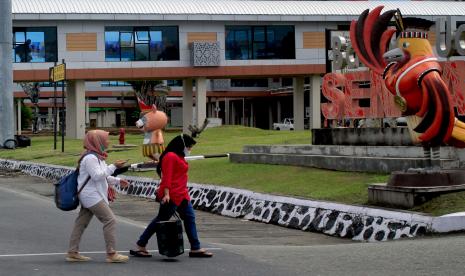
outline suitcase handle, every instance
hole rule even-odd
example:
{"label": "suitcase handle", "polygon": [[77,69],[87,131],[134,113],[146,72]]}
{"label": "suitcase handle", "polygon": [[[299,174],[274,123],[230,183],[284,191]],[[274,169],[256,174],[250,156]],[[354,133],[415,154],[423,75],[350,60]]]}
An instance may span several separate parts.
{"label": "suitcase handle", "polygon": [[[175,221],[181,221],[181,219],[177,213],[176,212],[172,215],[175,217]],[[158,221],[161,222],[167,222],[172,220],[170,218],[169,220],[163,221]]]}

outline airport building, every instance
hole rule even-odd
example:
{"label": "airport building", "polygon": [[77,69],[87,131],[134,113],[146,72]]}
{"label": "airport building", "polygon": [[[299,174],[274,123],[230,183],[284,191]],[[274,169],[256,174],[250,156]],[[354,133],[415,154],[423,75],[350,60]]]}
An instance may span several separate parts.
{"label": "airport building", "polygon": [[[137,117],[138,107],[130,82],[144,80],[157,80],[170,87],[167,99],[167,112],[170,118],[169,126],[182,127],[186,132],[188,125],[202,123],[205,118],[214,118],[223,124],[236,124],[271,129],[272,123],[293,117],[295,129],[318,128],[324,124],[320,105],[326,101],[321,93],[322,75],[332,71],[331,39],[335,34],[348,37],[349,23],[364,11],[383,4],[386,10],[399,8],[404,16],[414,16],[432,20],[449,17],[456,26],[465,21],[465,4],[458,2],[425,1],[420,3],[407,1],[300,1],[176,0],[172,1],[124,0],[13,0],[13,38],[12,53],[16,104],[34,105],[23,90],[27,83],[40,83],[38,105],[42,127],[50,127],[53,117],[54,99],[61,106],[61,85],[54,94],[53,84],[49,82],[49,68],[64,60],[66,64],[65,106],[66,136],[76,138],[83,138],[86,127],[117,127],[133,124]],[[431,42],[435,47],[436,40],[432,29]],[[16,120],[20,122],[19,107]]]}

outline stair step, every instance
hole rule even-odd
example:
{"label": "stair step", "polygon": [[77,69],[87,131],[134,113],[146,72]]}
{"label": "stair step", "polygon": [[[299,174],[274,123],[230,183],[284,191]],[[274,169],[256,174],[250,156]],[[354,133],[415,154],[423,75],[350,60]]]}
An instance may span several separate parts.
{"label": "stair step", "polygon": [[[423,158],[424,156],[423,148],[419,146],[370,146],[324,145],[248,145],[243,148],[244,153],[284,154],[315,155],[344,156],[375,157],[387,157],[410,158]],[[451,147],[440,147],[440,155],[442,159],[456,159],[462,157],[465,159],[465,150]]]}
{"label": "stair step", "polygon": [[[425,166],[425,158],[385,157],[355,156],[327,155],[293,154],[259,153],[231,153],[230,158],[231,162],[240,163],[251,163],[301,166],[344,171],[372,172],[381,173],[389,173],[393,171],[398,171],[405,170],[409,168],[421,168]],[[450,169],[459,168],[460,162],[456,159],[440,159],[441,168]]]}

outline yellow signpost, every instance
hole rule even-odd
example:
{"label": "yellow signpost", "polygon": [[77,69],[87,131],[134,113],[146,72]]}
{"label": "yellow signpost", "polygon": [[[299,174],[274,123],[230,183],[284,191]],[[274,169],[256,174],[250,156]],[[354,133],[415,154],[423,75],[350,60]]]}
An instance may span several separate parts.
{"label": "yellow signpost", "polygon": [[57,82],[65,80],[66,76],[66,66],[65,64],[61,64],[50,68],[50,75],[49,75],[51,83],[52,82]]}
{"label": "yellow signpost", "polygon": [[64,86],[65,86],[64,82],[66,79],[66,66],[64,58],[62,61],[63,63],[57,66],[55,61],[55,67],[49,67],[49,78],[50,82],[53,82],[54,86],[54,106],[53,110],[54,110],[53,114],[54,120],[54,149],[56,149],[57,139],[57,105],[56,92],[57,82],[62,82],[62,105],[60,113],[61,126],[62,142],[62,152],[64,152],[64,141],[65,123],[64,118],[65,110],[64,93],[65,95]]}

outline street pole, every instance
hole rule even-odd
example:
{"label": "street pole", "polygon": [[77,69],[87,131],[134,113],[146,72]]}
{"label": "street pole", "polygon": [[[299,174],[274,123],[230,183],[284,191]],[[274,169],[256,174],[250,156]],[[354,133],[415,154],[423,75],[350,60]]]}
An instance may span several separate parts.
{"label": "street pole", "polygon": [[1,13],[0,20],[0,115],[0,148],[4,147],[11,149],[15,148],[16,144],[14,133],[14,127],[15,125],[14,120],[13,97],[13,71],[11,51],[13,46],[12,39],[12,32],[13,28],[12,23],[12,0],[0,0],[0,9]]}
{"label": "street pole", "polygon": [[[54,100],[53,115],[53,119],[54,137],[54,150],[58,149],[57,148],[57,109],[57,84],[54,80],[53,82],[54,88]],[[58,62],[54,62],[54,67],[56,67],[57,63]]]}
{"label": "street pole", "polygon": [[[65,95],[64,97],[65,90],[64,85],[65,87],[65,80],[62,80],[62,99],[61,124],[62,145],[62,152],[64,152],[64,146],[65,128]],[[65,64],[65,60],[63,58],[62,60],[62,64]],[[66,70],[65,73],[65,78],[63,79],[66,79]]]}

